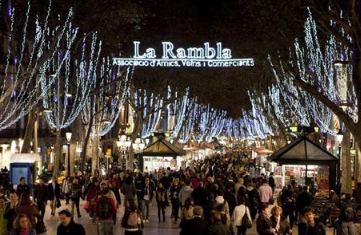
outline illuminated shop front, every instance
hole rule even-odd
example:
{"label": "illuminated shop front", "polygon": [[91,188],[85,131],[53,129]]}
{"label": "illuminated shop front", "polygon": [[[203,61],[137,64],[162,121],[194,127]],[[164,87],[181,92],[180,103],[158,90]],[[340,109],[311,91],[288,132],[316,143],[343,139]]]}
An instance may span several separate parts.
{"label": "illuminated shop front", "polygon": [[162,137],[159,137],[159,139],[145,148],[143,152],[139,154],[139,158],[140,168],[144,171],[152,171],[157,170],[160,168],[166,168],[170,167],[171,169],[178,170],[182,165],[183,157],[182,157],[185,153],[184,151],[173,145]]}
{"label": "illuminated shop front", "polygon": [[298,185],[310,185],[312,184],[321,191],[327,192],[331,189],[335,189],[336,185],[337,171],[339,162],[338,158],[325,150],[304,136],[297,139],[293,142],[287,145],[276,152],[269,159],[280,164],[274,168],[275,179],[277,187],[281,188],[281,187],[289,184],[292,180],[296,181]]}

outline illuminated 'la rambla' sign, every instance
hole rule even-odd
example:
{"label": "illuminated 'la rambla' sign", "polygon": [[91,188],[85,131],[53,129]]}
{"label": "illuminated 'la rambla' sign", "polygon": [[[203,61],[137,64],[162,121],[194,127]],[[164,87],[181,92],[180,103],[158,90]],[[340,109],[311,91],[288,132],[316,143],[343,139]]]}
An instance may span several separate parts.
{"label": "illuminated 'la rambla' sign", "polygon": [[161,57],[158,57],[156,50],[153,48],[148,48],[144,51],[140,51],[140,41],[134,41],[134,54],[133,58],[113,58],[113,65],[124,66],[156,67],[233,67],[254,66],[254,58],[246,58],[238,59],[232,58],[231,50],[227,48],[223,48],[222,43],[217,43],[213,48],[208,42],[204,43],[204,47],[175,48],[173,43],[169,42],[162,42],[162,52]]}

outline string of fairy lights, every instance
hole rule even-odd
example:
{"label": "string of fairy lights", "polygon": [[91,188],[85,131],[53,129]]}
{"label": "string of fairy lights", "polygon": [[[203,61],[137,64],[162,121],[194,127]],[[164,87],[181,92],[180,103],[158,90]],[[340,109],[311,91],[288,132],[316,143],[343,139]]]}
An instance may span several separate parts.
{"label": "string of fairy lights", "polygon": [[[71,28],[71,24],[70,20],[73,14],[72,8],[70,9],[64,21],[54,27],[50,27],[48,22],[51,15],[52,0],[49,1],[43,21],[37,15],[34,22],[30,21],[31,7],[31,1],[28,1],[27,9],[24,15],[18,14],[9,2],[7,6],[7,14],[1,22],[7,30],[5,34],[6,43],[7,47],[6,60],[4,68],[4,74],[2,78],[0,99],[1,103],[2,111],[0,115],[0,130],[6,129],[18,121],[36,107],[42,97],[39,93],[46,93],[55,80],[53,76],[49,76],[48,73],[50,66],[56,59],[56,54],[60,49],[60,44],[67,40],[71,44],[74,40],[73,38],[67,39],[64,33]],[[35,26],[35,33],[34,35],[28,30],[31,24]],[[47,80],[47,85],[41,86],[45,79]],[[54,32],[54,37],[49,37],[50,32]],[[64,61],[58,61],[61,67]],[[21,25],[24,27],[19,29],[17,25]],[[14,37],[15,33],[20,37]],[[0,7],[5,6],[1,3]],[[75,33],[76,34],[77,29],[75,28]]]}
{"label": "string of fairy lights", "polygon": [[[191,140],[211,142],[214,137],[227,137],[236,140],[256,137],[265,138],[269,135],[279,135],[279,124],[287,126],[296,123],[305,126],[317,125],[322,132],[336,135],[332,126],[333,112],[295,84],[295,79],[299,77],[303,81],[314,86],[331,101],[338,104],[349,103],[344,112],[356,120],[357,108],[357,100],[351,78],[353,69],[350,62],[335,66],[335,61],[345,62],[352,60],[352,51],[337,41],[333,35],[329,35],[326,43],[321,43],[317,31],[317,26],[310,11],[304,26],[305,37],[301,39],[296,38],[289,53],[295,60],[285,61],[269,55],[268,59],[276,82],[268,88],[267,92],[258,94],[248,93],[251,106],[251,110],[242,110],[240,118],[230,118],[227,111],[213,108],[208,104],[201,104],[197,97],[192,97],[190,87],[182,91],[166,87],[164,96],[142,89],[133,89],[134,68],[128,67],[123,68],[112,65],[111,58],[101,58],[102,44],[96,33],[88,36],[78,34],[78,28],[74,27],[71,21],[73,14],[72,8],[65,17],[57,16],[58,26],[53,28],[48,25],[51,17],[52,0],[49,0],[44,18],[36,17],[34,22],[30,22],[31,4],[30,0],[25,14],[19,51],[14,50],[9,42],[0,97],[2,111],[0,115],[0,131],[12,125],[37,106],[39,101],[44,109],[52,111],[44,113],[47,122],[51,128],[59,130],[69,127],[80,114],[84,125],[89,123],[91,116],[98,114],[100,123],[95,122],[91,125],[93,138],[97,135],[104,136],[115,126],[126,101],[132,104],[134,121],[139,115],[143,120],[139,135],[143,138],[147,138],[158,129],[161,121],[165,116],[170,139],[177,139],[179,143],[186,143]],[[7,7],[8,22],[0,22],[9,25],[8,41],[13,43],[17,20],[21,17],[9,3]],[[73,56],[74,43],[82,38],[79,56]],[[36,34],[31,37],[28,29],[30,24],[34,24]],[[352,40],[341,27],[340,32],[348,40]],[[332,20],[331,27],[339,27]],[[99,132],[94,128],[100,126]],[[30,57],[24,54],[30,52]],[[1,1],[0,8],[4,7]]]}
{"label": "string of fairy lights", "polygon": [[[96,33],[94,33],[91,38],[89,48],[88,48],[86,43],[87,37],[84,36],[81,57],[79,58],[73,58],[70,56],[66,56],[59,52],[56,58],[56,62],[52,64],[52,68],[51,69],[59,71],[55,77],[55,82],[47,93],[43,93],[43,108],[52,110],[52,112],[48,112],[44,115],[50,127],[58,130],[66,128],[78,117],[87,101],[96,77],[96,72],[93,70],[98,66],[101,49],[101,42],[98,41]],[[75,73],[71,73],[71,63],[75,64],[76,69]],[[48,85],[48,80],[44,79],[41,84],[43,88]],[[65,60],[65,66],[62,67],[60,61]],[[67,50],[71,50],[71,44],[67,44]],[[70,82],[72,82],[72,86],[70,86]]]}

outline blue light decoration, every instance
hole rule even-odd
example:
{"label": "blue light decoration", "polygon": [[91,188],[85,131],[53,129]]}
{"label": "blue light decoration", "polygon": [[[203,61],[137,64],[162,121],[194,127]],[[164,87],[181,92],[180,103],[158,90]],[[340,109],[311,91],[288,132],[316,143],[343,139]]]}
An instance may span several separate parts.
{"label": "blue light decoration", "polygon": [[[156,131],[159,122],[161,117],[162,110],[167,107],[163,105],[164,101],[160,94],[155,95],[154,93],[150,93],[143,89],[138,89],[134,95],[135,104],[134,109],[141,112],[141,115],[144,121],[143,124],[142,129],[140,134],[141,138],[146,138],[150,137],[152,132]],[[138,112],[134,112],[134,121],[137,118]]]}
{"label": "blue light decoration", "polygon": [[[58,60],[57,54],[60,50],[60,45],[65,43],[71,46],[74,41],[75,37],[70,38],[65,34],[71,27],[71,19],[74,11],[70,9],[64,20],[54,27],[49,27],[49,21],[52,14],[51,10],[52,4],[52,0],[48,0],[48,5],[43,18],[35,15],[34,20],[30,20],[30,14],[36,14],[31,11],[33,1],[29,1],[24,15],[18,14],[9,2],[7,8],[7,12],[3,19],[2,23],[8,24],[8,31],[4,33],[8,42],[6,60],[4,68],[4,74],[2,78],[0,101],[0,106],[2,111],[0,114],[0,131],[7,128],[15,123],[37,106],[42,99],[44,94],[48,93],[52,85],[55,81],[55,76],[49,76],[49,71],[58,76],[60,70],[53,70],[52,65],[57,61],[59,69],[65,66],[65,60]],[[28,32],[29,27],[35,27],[35,34]],[[54,37],[49,37],[49,32],[53,33]],[[4,6],[2,0],[0,6]],[[17,28],[21,24],[23,28]],[[18,37],[13,36],[17,33]],[[69,53],[68,49],[65,53]],[[42,85],[45,81],[46,85]]]}
{"label": "blue light decoration", "polygon": [[[90,125],[85,125],[89,123],[91,114],[100,118],[94,118],[92,125],[91,136],[92,140],[97,137],[106,135],[114,126],[124,105],[125,99],[129,89],[129,83],[132,78],[134,70],[131,68],[125,68],[115,67],[111,65],[111,60],[108,58],[103,58],[101,64],[93,69],[93,73],[97,74],[98,69],[100,74],[96,76],[95,80],[99,82],[93,82],[93,87],[94,93],[88,97],[88,98],[82,112],[82,121],[87,132]],[[96,129],[99,125],[99,130]]]}
{"label": "blue light decoration", "polygon": [[[90,92],[94,85],[96,74],[93,70],[98,67],[100,60],[101,47],[102,43],[97,39],[97,35],[95,32],[90,38],[86,37],[83,38],[83,45],[86,44],[86,47],[83,46],[80,54],[78,58],[72,58],[70,54],[76,34],[72,33],[72,27],[69,27],[65,33],[66,33],[67,42],[63,53],[57,53],[54,59],[54,61],[44,73],[51,71],[56,71],[55,77],[51,79],[55,80],[54,85],[45,75],[41,82],[41,88],[50,87],[50,89],[46,92],[42,92],[42,104],[45,109],[51,109],[53,112],[44,114],[47,122],[51,128],[58,130],[66,128],[75,120],[83,109],[88,99]],[[74,64],[75,70],[71,68],[71,64]],[[71,99],[71,106],[69,103],[69,99]],[[52,99],[52,97],[57,97],[57,99]],[[89,45],[85,42],[90,41]],[[71,81],[73,84],[69,85]],[[63,62],[65,66],[62,66]]]}
{"label": "blue light decoration", "polygon": [[[349,105],[343,111],[356,122],[357,106],[358,102],[355,93],[355,89],[352,82],[352,64],[346,62],[352,60],[352,51],[343,44],[337,41],[334,35],[328,35],[325,46],[321,46],[320,39],[317,33],[317,26],[309,9],[309,14],[304,26],[305,35],[303,40],[295,39],[293,48],[290,48],[290,58],[295,58],[294,60],[284,61],[277,58],[268,57],[269,62],[276,80],[276,85],[270,89],[270,95],[274,106],[278,113],[280,109],[285,103],[291,111],[298,123],[305,126],[311,126],[311,119],[319,127],[321,131],[335,136],[336,134],[332,124],[333,112],[322,103],[316,100],[306,91],[302,90],[296,86],[295,79],[299,78],[304,82],[317,88],[317,91],[321,93],[332,102],[339,105],[346,103]],[[351,42],[351,37],[345,33],[344,29],[331,20],[330,25],[336,28],[339,27],[339,33],[347,40]],[[342,62],[336,65],[337,60]]]}

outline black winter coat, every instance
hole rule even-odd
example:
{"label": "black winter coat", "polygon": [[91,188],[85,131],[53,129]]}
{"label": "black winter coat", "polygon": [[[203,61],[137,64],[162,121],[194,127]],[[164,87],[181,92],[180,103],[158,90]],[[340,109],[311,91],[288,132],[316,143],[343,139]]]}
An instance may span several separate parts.
{"label": "black winter coat", "polygon": [[54,200],[54,198],[57,198],[59,201],[60,195],[60,187],[58,183],[56,181],[55,185],[55,189],[54,191],[53,184],[51,183],[48,184],[48,200]]}
{"label": "black winter coat", "polygon": [[270,230],[272,227],[272,223],[270,219],[266,217],[262,214],[260,214],[257,219],[257,231],[259,235],[272,235],[274,234],[270,232]]}
{"label": "black winter coat", "polygon": [[34,197],[39,205],[39,203],[41,203],[46,202],[48,199],[48,189],[47,185],[44,184],[42,185],[39,184],[35,186]]}
{"label": "black winter coat", "polygon": [[183,222],[181,230],[180,235],[207,235],[207,230],[208,226],[207,222],[202,219],[198,217],[196,217],[190,220],[186,220]]}
{"label": "black winter coat", "polygon": [[61,224],[58,226],[57,231],[57,235],[85,235],[85,230],[83,226],[79,224],[77,224],[73,221],[72,220],[68,226],[64,226]]}
{"label": "black winter coat", "polygon": [[228,235],[229,230],[228,229],[226,225],[225,225],[220,221],[216,221],[216,222],[210,225],[208,229],[208,235]]}
{"label": "black winter coat", "polygon": [[326,235],[326,233],[325,228],[323,224],[316,221],[316,223],[315,227],[312,227],[307,224],[308,223],[303,222],[299,223],[298,228],[298,234],[307,235]]}

